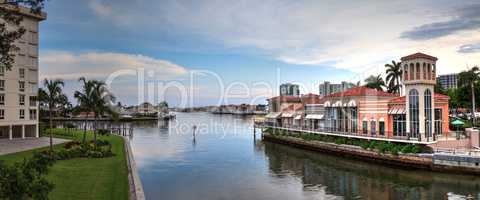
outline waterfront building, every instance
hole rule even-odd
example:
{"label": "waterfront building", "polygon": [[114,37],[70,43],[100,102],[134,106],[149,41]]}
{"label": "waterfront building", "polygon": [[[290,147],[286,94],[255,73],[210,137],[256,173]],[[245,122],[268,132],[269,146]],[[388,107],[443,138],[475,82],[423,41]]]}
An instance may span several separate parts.
{"label": "waterfront building", "polygon": [[271,98],[267,100],[268,102],[269,114],[266,115],[266,122],[273,126],[281,126],[288,127],[293,125],[293,119],[295,115],[299,114],[299,112],[303,110],[303,106],[301,98],[297,96],[277,96]]}
{"label": "waterfront building", "polygon": [[[406,96],[399,95],[365,87],[355,87],[319,98],[320,104],[324,107],[324,111],[315,104],[303,104],[303,110],[297,110],[291,105],[302,104],[301,98],[289,98],[273,97],[268,101],[276,103],[269,106],[275,112],[268,115],[272,118],[282,115],[282,120],[276,121],[282,127],[295,128],[291,122],[283,119],[284,113],[288,114],[301,111],[305,113],[307,120],[309,114],[318,114],[319,121],[323,120],[324,125],[308,123],[303,129],[332,134],[369,138],[379,138],[383,140],[428,144],[435,143],[439,137],[447,136],[449,131],[448,114],[448,96],[434,93],[434,87],[436,83],[436,64],[437,58],[422,53],[418,53],[400,58],[403,73],[402,82]],[[320,117],[318,113],[323,111],[324,115]]]}
{"label": "waterfront building", "polygon": [[325,124],[324,116],[325,112],[324,105],[319,103],[315,103],[317,104],[305,104],[304,108],[305,112],[305,120],[304,124],[305,124],[304,128],[307,128],[313,130],[317,130],[317,129],[321,130],[324,128]]}
{"label": "waterfront building", "polygon": [[355,84],[343,81],[339,84],[333,84],[327,81],[323,82],[325,83],[319,85],[319,95],[322,97],[335,93],[342,92],[355,86]]}
{"label": "waterfront building", "polygon": [[142,116],[151,115],[155,115],[159,112],[158,111],[152,104],[148,102],[145,102],[140,104],[137,106],[135,106],[131,109],[133,109],[133,113],[136,115],[144,115]]}
{"label": "waterfront building", "polygon": [[24,34],[19,40],[14,41],[19,50],[14,52],[15,58],[13,66],[11,70],[7,70],[4,66],[0,66],[0,138],[7,138],[12,139],[16,138],[39,137],[38,118],[38,110],[37,96],[39,80],[38,73],[38,67],[39,27],[39,22],[46,19],[46,13],[34,14],[28,8],[6,5],[0,5],[5,9],[10,9],[23,16],[23,20],[20,25],[26,30]]}
{"label": "waterfront building", "polygon": [[447,89],[456,89],[458,85],[458,74],[454,73],[452,74],[439,75],[437,78],[438,82],[442,88]]}
{"label": "waterfront building", "polygon": [[295,84],[287,83],[280,85],[280,96],[299,96],[300,94],[299,85]]}

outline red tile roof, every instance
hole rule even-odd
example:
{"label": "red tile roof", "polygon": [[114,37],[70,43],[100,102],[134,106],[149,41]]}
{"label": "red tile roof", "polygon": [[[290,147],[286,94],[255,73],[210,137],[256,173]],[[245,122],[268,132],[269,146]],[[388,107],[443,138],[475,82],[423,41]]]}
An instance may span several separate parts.
{"label": "red tile roof", "polygon": [[451,98],[447,95],[439,94],[440,93],[435,93],[434,96],[435,99],[445,99],[449,100]]}
{"label": "red tile roof", "polygon": [[357,87],[351,88],[343,92],[334,93],[326,96],[327,97],[337,97],[356,96],[389,96],[394,97],[399,95],[397,94],[389,93],[382,91],[381,91],[374,89],[369,88],[364,86],[359,86],[361,87]]}
{"label": "red tile roof", "polygon": [[301,101],[300,97],[296,96],[276,96],[269,99],[271,101],[276,101],[280,100],[280,102],[299,102]]}
{"label": "red tile roof", "polygon": [[319,98],[319,95],[311,93],[307,93],[309,94],[302,95],[302,98],[313,98],[314,97]]}
{"label": "red tile roof", "polygon": [[410,60],[420,58],[428,59],[431,60],[435,61],[439,60],[435,57],[422,53],[419,52],[417,53],[402,57],[401,60],[402,61]]}

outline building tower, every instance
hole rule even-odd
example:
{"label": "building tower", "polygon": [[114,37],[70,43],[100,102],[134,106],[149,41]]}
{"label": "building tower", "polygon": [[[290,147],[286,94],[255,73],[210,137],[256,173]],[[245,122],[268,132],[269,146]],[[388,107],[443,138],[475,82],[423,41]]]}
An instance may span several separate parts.
{"label": "building tower", "polygon": [[435,141],[433,125],[434,109],[434,87],[436,83],[436,64],[437,58],[432,56],[421,53],[416,53],[401,58],[401,64],[403,72],[403,76],[402,77],[405,90],[406,102],[406,121],[407,135],[413,139],[417,139],[420,141]]}

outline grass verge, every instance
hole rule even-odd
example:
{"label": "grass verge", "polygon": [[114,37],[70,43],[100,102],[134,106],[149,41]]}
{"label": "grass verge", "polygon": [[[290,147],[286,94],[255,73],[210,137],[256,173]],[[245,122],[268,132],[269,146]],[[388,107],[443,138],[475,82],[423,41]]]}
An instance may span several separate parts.
{"label": "grass verge", "polygon": [[[50,199],[98,199],[127,200],[129,195],[128,171],[126,157],[124,147],[124,140],[119,136],[112,135],[110,136],[97,136],[98,139],[107,140],[112,144],[112,150],[115,156],[104,158],[76,158],[68,160],[57,161],[50,169],[47,179],[56,186],[49,196]],[[31,157],[33,152],[47,149],[49,147],[0,156],[0,160],[4,161],[8,164],[12,164],[17,161],[21,161],[25,158]],[[63,129],[54,129],[55,137],[81,141],[84,133],[78,129],[66,134]],[[87,139],[93,139],[93,133],[87,132]],[[55,145],[55,149],[62,149],[63,144]]]}

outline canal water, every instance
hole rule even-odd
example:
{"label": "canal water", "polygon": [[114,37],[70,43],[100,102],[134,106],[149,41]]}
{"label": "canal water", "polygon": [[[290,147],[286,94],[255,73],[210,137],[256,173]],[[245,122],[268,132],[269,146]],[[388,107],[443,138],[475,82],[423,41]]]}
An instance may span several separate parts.
{"label": "canal water", "polygon": [[[134,155],[147,199],[182,200],[256,200],[336,199],[480,199],[480,177],[451,175],[418,170],[394,168],[361,161],[342,158],[298,149],[282,145],[261,141],[259,133],[255,141],[253,137],[252,117],[246,117],[227,115],[216,115],[205,113],[177,113],[177,119],[169,122],[148,122],[134,124],[134,135],[131,141]],[[197,126],[195,141],[193,135],[193,126]]]}

